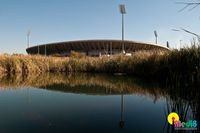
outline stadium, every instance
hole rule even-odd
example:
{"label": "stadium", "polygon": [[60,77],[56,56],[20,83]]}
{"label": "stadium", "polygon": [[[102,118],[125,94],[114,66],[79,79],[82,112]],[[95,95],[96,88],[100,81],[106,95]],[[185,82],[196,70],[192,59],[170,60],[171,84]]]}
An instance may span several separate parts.
{"label": "stadium", "polygon": [[170,49],[167,47],[156,44],[151,43],[147,43],[135,41],[123,40],[125,41],[119,40],[79,40],[77,41],[73,41],[61,42],[53,43],[38,45],[31,47],[27,48],[26,50],[28,54],[33,54],[48,55],[52,55],[69,56],[72,51],[73,51],[84,54],[88,56],[94,56],[109,55],[113,55],[122,53],[130,54],[134,52],[141,51],[165,51]]}

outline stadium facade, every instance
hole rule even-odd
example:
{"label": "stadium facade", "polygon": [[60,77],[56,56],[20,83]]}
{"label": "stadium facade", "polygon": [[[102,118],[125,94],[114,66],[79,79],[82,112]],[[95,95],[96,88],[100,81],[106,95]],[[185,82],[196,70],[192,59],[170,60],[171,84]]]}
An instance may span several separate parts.
{"label": "stadium facade", "polygon": [[69,56],[72,50],[73,51],[81,53],[82,53],[89,56],[93,56],[110,55],[118,54],[122,53],[122,47],[124,44],[124,51],[127,53],[132,53],[138,51],[159,51],[157,50],[164,51],[169,50],[169,48],[157,44],[140,42],[136,41],[132,41],[124,40],[125,41],[119,40],[80,40],[78,41],[73,41],[61,42],[45,44],[35,46],[27,48],[26,50],[28,54],[33,54],[50,55],[54,55],[58,54],[62,56]]}

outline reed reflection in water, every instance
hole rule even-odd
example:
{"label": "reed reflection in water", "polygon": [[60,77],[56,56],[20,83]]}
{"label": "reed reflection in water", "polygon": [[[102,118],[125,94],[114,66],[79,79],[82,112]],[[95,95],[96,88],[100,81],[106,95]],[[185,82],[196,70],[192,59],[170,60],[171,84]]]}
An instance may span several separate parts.
{"label": "reed reflection in water", "polygon": [[[179,115],[181,120],[190,119],[195,119],[199,120],[199,100],[198,102],[199,91],[193,87],[189,88],[160,87],[160,85],[139,79],[132,78],[127,76],[118,76],[94,74],[81,74],[74,73],[72,74],[60,74],[30,75],[24,76],[18,75],[2,76],[0,79],[0,104],[1,108],[0,115],[4,122],[0,122],[0,132],[10,132],[14,131],[25,132],[59,132],[77,132],[81,131],[92,132],[161,132],[171,132],[171,127],[166,121],[168,114],[173,111],[177,112]],[[19,112],[23,112],[24,113],[19,115]]]}

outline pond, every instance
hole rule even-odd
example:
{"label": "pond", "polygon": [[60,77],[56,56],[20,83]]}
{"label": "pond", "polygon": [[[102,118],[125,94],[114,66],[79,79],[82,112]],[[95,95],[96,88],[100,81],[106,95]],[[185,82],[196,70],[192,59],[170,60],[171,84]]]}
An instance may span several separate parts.
{"label": "pond", "polygon": [[[186,91],[182,91],[182,89],[169,89],[161,87],[156,83],[151,82],[126,76],[114,75],[90,74],[47,74],[43,75],[29,75],[23,76],[19,75],[11,76],[4,76],[0,77],[0,133],[60,133],[73,133],[77,132],[100,133],[104,132],[115,133],[119,132],[122,133],[153,133],[170,132],[174,130],[167,120],[167,117],[170,112],[177,112],[181,120],[190,119],[199,119],[199,103],[198,99],[199,93],[190,90],[190,94]],[[195,132],[199,129],[195,129],[187,132]]]}

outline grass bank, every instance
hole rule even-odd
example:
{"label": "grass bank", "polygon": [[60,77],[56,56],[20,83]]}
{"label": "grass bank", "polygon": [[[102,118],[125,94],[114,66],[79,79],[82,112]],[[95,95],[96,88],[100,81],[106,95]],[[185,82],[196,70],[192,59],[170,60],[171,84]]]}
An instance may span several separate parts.
{"label": "grass bank", "polygon": [[130,56],[120,56],[102,57],[98,58],[94,57],[87,57],[83,56],[79,57],[47,57],[35,55],[32,56],[28,55],[0,55],[0,74],[16,74],[18,73],[23,75],[25,74],[40,73],[53,72],[51,73],[62,72],[89,72],[94,73],[92,72],[99,73],[124,73],[145,78],[150,78],[157,79],[162,81],[173,82],[181,81],[185,82],[189,84],[195,82],[199,82],[200,72],[200,47],[194,46],[190,48],[186,48],[179,50],[175,50],[167,52],[137,52]]}
{"label": "grass bank", "polygon": [[124,56],[120,56],[120,55],[108,57],[85,57],[87,56],[79,57],[57,57],[33,55],[10,55],[4,54],[6,55],[0,55],[0,72],[2,73],[11,74],[24,73],[22,74],[31,73],[35,73],[56,72],[87,72],[108,73],[135,73],[138,68],[142,70],[141,66],[137,67],[140,63],[141,65],[149,60],[153,61],[154,60],[158,58],[160,58],[165,54],[161,52],[153,53],[142,52],[138,52],[131,56],[132,57]]}

